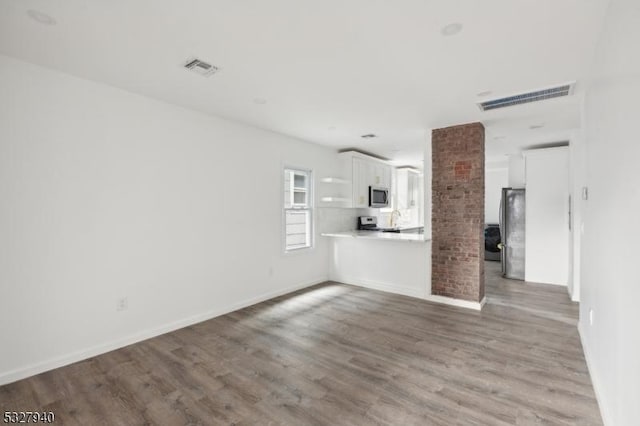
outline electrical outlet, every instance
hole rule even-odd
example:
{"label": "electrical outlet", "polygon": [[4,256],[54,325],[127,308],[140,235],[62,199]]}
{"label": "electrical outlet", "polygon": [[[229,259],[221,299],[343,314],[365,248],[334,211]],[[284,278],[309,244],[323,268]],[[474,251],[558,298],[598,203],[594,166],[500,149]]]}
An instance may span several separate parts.
{"label": "electrical outlet", "polygon": [[274,274],[274,268],[272,267],[271,266],[268,270],[268,274],[271,278]]}
{"label": "electrical outlet", "polygon": [[589,322],[591,326],[593,325],[594,317],[593,309],[591,308],[590,307],[589,314]]}
{"label": "electrical outlet", "polygon": [[588,187],[582,187],[582,199],[584,200],[588,200]]}
{"label": "electrical outlet", "polygon": [[122,298],[118,298],[116,302],[116,310],[119,311],[124,311],[128,309],[128,301],[127,297],[120,297]]}

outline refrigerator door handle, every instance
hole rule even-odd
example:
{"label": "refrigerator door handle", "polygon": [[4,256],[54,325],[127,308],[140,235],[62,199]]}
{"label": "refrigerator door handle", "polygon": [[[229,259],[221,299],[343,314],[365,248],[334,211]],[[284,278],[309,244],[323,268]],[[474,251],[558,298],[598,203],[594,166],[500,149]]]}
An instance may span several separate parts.
{"label": "refrigerator door handle", "polygon": [[506,246],[504,224],[505,205],[506,192],[503,187],[499,208],[499,224],[500,240],[501,242],[499,247],[500,251],[501,271],[503,277],[506,273]]}
{"label": "refrigerator door handle", "polygon": [[499,228],[501,236],[501,240],[502,240],[503,228],[503,205],[504,197],[504,193],[503,191],[499,206]]}

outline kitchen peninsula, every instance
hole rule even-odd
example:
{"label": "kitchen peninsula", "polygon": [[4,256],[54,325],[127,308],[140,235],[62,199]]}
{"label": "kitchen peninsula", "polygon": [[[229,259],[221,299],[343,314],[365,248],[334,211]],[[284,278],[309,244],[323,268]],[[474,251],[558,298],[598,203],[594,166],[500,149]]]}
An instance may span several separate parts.
{"label": "kitchen peninsula", "polygon": [[330,261],[330,270],[329,275],[331,280],[340,282],[414,297],[425,298],[430,294],[431,259],[431,240],[421,233],[407,233],[364,231],[359,230],[347,232],[327,233],[321,235],[332,239]]}
{"label": "kitchen peninsula", "polygon": [[[343,229],[324,232],[320,236],[331,240],[329,278],[334,281],[415,297],[426,298],[430,295],[431,255],[430,233],[422,234],[424,209],[422,173],[413,167],[393,167],[385,161],[359,152],[348,151],[340,154],[340,167],[335,175],[320,176],[319,197],[320,206],[325,207],[356,209],[370,216],[358,216],[358,222],[353,224],[354,229]],[[401,216],[402,222],[396,221]]]}

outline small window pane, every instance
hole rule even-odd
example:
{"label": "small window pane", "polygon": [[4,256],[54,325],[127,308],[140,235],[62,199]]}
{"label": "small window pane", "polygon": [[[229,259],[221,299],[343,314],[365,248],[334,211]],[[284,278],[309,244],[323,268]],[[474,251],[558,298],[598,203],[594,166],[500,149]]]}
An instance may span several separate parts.
{"label": "small window pane", "polygon": [[284,177],[284,208],[291,208],[292,206],[293,195],[292,194],[292,178],[293,172],[289,170],[285,170]]}
{"label": "small window pane", "polygon": [[306,193],[304,192],[294,191],[294,204],[299,205],[306,205]]}
{"label": "small window pane", "polygon": [[312,243],[311,196],[311,177],[309,172],[302,170],[284,169],[284,191],[285,229],[285,251],[311,247]]}
{"label": "small window pane", "polygon": [[286,249],[289,250],[308,247],[310,246],[310,212],[307,210],[288,210],[286,213]]}
{"label": "small window pane", "polygon": [[294,187],[297,188],[306,188],[306,175],[295,173],[294,176]]}

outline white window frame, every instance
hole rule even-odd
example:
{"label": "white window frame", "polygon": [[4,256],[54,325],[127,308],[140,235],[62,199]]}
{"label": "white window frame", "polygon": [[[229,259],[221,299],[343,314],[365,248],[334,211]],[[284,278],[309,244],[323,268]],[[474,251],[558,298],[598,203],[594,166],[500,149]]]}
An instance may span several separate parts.
{"label": "white window frame", "polygon": [[[281,171],[282,182],[281,187],[282,219],[282,240],[283,252],[288,255],[298,253],[305,252],[313,249],[315,245],[314,232],[315,226],[314,183],[313,170],[307,168],[284,165]],[[290,248],[287,247],[287,211],[308,211],[309,218],[308,223],[308,245]],[[302,172],[307,175],[307,203],[305,207],[293,203],[293,193],[291,196],[291,207],[286,207],[284,202],[285,198],[285,174],[287,171]],[[293,191],[293,183],[291,183],[291,191]]]}

